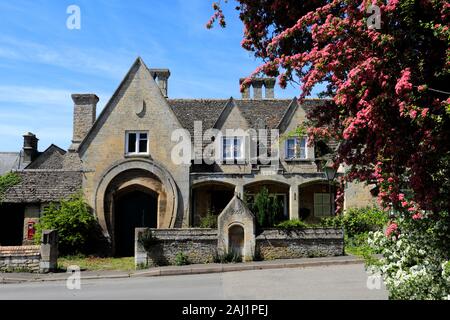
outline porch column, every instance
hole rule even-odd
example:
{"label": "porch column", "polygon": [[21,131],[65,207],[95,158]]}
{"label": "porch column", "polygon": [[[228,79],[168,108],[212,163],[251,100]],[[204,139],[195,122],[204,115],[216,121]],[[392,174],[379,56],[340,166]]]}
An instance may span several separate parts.
{"label": "porch column", "polygon": [[235,187],[235,194],[237,194],[240,199],[243,200],[244,194],[244,189],[243,185],[237,184]]}
{"label": "porch column", "polygon": [[290,186],[289,193],[289,216],[290,220],[299,218],[299,204],[298,185],[296,184]]}

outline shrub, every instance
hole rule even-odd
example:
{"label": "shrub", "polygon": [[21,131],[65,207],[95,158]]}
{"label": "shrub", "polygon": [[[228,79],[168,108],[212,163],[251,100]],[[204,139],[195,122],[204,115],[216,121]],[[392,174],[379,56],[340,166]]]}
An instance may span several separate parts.
{"label": "shrub", "polygon": [[21,177],[16,173],[10,172],[0,176],[0,204],[3,200],[4,195],[8,189],[21,182]]}
{"label": "shrub", "polygon": [[446,212],[438,213],[424,213],[421,218],[413,219],[407,214],[400,213],[384,232],[378,231],[370,234],[368,242],[373,249],[383,252],[382,258],[375,264],[369,265],[369,271],[381,274],[389,292],[389,299],[418,299],[422,300],[429,299],[447,299],[450,292],[450,272],[449,268],[450,252],[450,215]]}
{"label": "shrub", "polygon": [[143,247],[146,252],[149,252],[151,247],[157,243],[159,241],[158,240],[154,235],[152,231],[153,230],[147,229],[138,234],[138,243]]}
{"label": "shrub", "polygon": [[39,222],[36,226],[35,242],[40,243],[42,232],[44,230],[53,229],[57,231],[58,237],[58,249],[61,254],[74,254],[88,251],[90,242],[97,238],[97,222],[95,218],[89,210],[85,202],[81,193],[77,193],[66,200],[62,200],[58,203],[52,203],[45,208]]}
{"label": "shrub", "polygon": [[282,220],[281,204],[275,197],[271,197],[267,188],[264,187],[255,195],[254,202],[249,209],[255,213],[257,222],[260,227],[272,227],[277,223]]}
{"label": "shrub", "polygon": [[322,227],[335,228],[343,228],[344,226],[343,220],[343,216],[341,215],[337,216],[331,217],[325,217],[320,220],[320,224]]}
{"label": "shrub", "polygon": [[187,255],[186,255],[182,252],[178,252],[175,257],[175,265],[179,266],[191,264],[190,263],[188,259]]}
{"label": "shrub", "polygon": [[206,216],[200,218],[200,228],[217,228],[217,216],[210,212],[208,212]]}
{"label": "shrub", "polygon": [[287,220],[277,224],[278,225],[275,225],[276,228],[285,229],[302,229],[312,227],[305,223],[305,222],[298,219],[293,219],[291,220]]}
{"label": "shrub", "polygon": [[387,213],[375,207],[368,207],[364,208],[352,208],[347,211],[343,216],[343,224],[345,231],[349,237],[353,237],[354,235],[372,231],[382,230],[388,221]]}
{"label": "shrub", "polygon": [[214,257],[214,262],[217,263],[235,263],[242,262],[242,257],[240,253],[233,251],[231,251],[225,254],[218,254],[217,251]]}
{"label": "shrub", "polygon": [[320,225],[324,227],[344,228],[345,233],[350,239],[357,235],[373,231],[381,230],[386,224],[388,220],[387,214],[383,211],[375,207],[368,207],[364,208],[350,208],[345,214],[333,217],[321,218]]}

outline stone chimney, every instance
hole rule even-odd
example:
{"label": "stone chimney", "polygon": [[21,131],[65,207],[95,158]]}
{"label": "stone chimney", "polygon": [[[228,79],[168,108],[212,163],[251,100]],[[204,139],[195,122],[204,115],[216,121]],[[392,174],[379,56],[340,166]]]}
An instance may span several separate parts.
{"label": "stone chimney", "polygon": [[[252,99],[259,100],[263,99],[263,94],[262,89],[263,85],[265,88],[265,92],[264,99],[274,99],[274,87],[276,82],[276,78],[253,78],[250,86],[253,87],[253,97],[250,96],[250,87],[246,88],[242,93],[242,99]],[[245,78],[241,78],[239,81],[241,85]]]}
{"label": "stone chimney", "polygon": [[[242,93],[242,99],[250,99],[250,94],[249,87],[246,87]],[[241,86],[245,79],[246,78],[240,78],[239,83],[240,87]]]}
{"label": "stone chimney", "polygon": [[37,156],[38,154],[38,140],[34,133],[29,132],[23,135],[24,140],[23,147],[23,161],[24,165],[31,163]]}
{"label": "stone chimney", "polygon": [[257,100],[261,100],[262,98],[262,87],[264,82],[263,79],[259,78],[255,78],[252,82],[253,90],[253,99]]}
{"label": "stone chimney", "polygon": [[266,78],[264,79],[265,93],[265,99],[274,99],[274,88],[276,81],[276,79],[274,78]]}
{"label": "stone chimney", "polygon": [[157,82],[163,95],[167,98],[168,96],[168,80],[170,76],[170,70],[168,69],[149,69],[150,72],[152,76]]}
{"label": "stone chimney", "polygon": [[72,94],[71,96],[74,102],[73,127],[73,133],[72,144],[69,149],[76,150],[81,142],[85,137],[91,128],[96,119],[96,106],[99,100],[99,98],[94,94]]}

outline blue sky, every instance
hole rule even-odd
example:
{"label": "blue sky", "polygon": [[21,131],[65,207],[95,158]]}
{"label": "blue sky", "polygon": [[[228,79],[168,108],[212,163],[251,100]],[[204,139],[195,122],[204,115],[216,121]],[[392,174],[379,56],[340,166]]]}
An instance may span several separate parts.
{"label": "blue sky", "polygon": [[[52,142],[65,149],[69,146],[72,134],[72,102],[70,93],[96,93],[100,98],[99,113],[137,56],[141,56],[149,67],[170,69],[169,98],[217,98],[240,97],[238,79],[249,74],[259,63],[254,57],[240,46],[243,27],[234,8],[235,4],[231,1],[223,8],[227,19],[227,28],[222,29],[217,26],[210,30],[205,29],[205,25],[212,13],[211,0],[172,0],[168,1],[140,0],[116,1],[112,0],[32,1],[12,1],[0,0],[0,88],[0,151],[18,151],[22,145],[22,135],[30,130],[39,137],[39,149],[44,151]],[[79,6],[81,11],[81,30],[70,30],[66,27],[67,7],[73,4]],[[275,96],[290,98],[299,93],[294,87],[282,90],[277,86]]]}

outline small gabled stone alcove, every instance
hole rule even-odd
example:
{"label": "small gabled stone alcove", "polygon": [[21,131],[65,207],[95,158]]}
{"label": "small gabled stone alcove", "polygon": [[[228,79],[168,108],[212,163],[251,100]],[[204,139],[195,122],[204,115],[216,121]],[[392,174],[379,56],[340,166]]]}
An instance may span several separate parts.
{"label": "small gabled stone alcove", "polygon": [[219,254],[227,254],[233,251],[241,254],[243,261],[250,261],[254,260],[256,243],[255,238],[255,217],[243,201],[236,195],[235,195],[218,217],[218,250]]}

